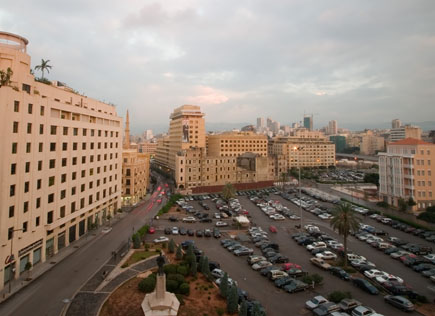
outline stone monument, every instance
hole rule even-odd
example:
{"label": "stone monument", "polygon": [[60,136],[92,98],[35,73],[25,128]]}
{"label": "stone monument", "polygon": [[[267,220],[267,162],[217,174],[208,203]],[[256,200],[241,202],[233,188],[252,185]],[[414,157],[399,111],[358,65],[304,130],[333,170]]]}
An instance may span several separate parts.
{"label": "stone monument", "polygon": [[163,268],[165,260],[161,253],[157,259],[158,269],[156,280],[156,286],[154,292],[147,294],[144,299],[141,305],[143,311],[145,316],[173,316],[177,315],[180,303],[174,294],[166,291],[166,277]]}

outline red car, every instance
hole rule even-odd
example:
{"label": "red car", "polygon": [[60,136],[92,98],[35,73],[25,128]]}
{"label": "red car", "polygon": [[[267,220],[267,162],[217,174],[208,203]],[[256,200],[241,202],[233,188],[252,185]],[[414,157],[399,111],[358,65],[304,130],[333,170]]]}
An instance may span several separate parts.
{"label": "red car", "polygon": [[155,228],[154,227],[150,227],[148,231],[149,234],[154,234],[155,232]]}
{"label": "red car", "polygon": [[160,204],[162,201],[161,199],[158,199],[157,202],[158,203]]}
{"label": "red car", "polygon": [[276,227],[271,225],[269,228],[270,232],[275,233],[277,233],[277,228]]}
{"label": "red car", "polygon": [[293,263],[284,263],[282,266],[282,270],[285,271],[289,270],[290,269],[301,269],[302,271],[302,267],[300,265]]}

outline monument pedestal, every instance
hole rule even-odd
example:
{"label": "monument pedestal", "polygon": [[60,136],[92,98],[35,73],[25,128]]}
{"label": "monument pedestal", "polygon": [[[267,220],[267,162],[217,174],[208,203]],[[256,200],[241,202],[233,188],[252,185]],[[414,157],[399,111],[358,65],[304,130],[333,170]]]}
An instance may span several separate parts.
{"label": "monument pedestal", "polygon": [[164,273],[162,274],[157,274],[155,291],[146,295],[141,305],[143,311],[145,316],[173,316],[177,315],[180,304],[176,296],[172,293],[166,292],[166,277]]}

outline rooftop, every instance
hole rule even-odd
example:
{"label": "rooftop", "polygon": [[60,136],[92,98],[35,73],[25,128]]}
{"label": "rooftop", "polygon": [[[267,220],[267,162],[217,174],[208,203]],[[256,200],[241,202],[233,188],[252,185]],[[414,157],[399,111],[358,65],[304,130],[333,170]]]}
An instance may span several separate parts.
{"label": "rooftop", "polygon": [[396,142],[391,143],[388,145],[434,145],[432,144],[418,139],[412,138],[405,138],[407,139],[403,139]]}

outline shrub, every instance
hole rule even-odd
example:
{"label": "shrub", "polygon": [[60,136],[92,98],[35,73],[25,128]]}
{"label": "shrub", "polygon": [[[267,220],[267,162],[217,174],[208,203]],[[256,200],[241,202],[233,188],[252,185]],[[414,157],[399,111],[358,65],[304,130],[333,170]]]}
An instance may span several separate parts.
{"label": "shrub", "polygon": [[168,274],[166,279],[169,280],[173,280],[177,282],[177,286],[178,286],[185,282],[185,279],[183,275],[179,274]]}
{"label": "shrub", "polygon": [[344,292],[342,291],[334,291],[328,295],[328,300],[329,300],[335,303],[339,303],[342,299],[348,298],[352,298],[352,294],[348,291]]}
{"label": "shrub", "polygon": [[182,258],[182,253],[181,246],[180,244],[177,248],[176,252],[176,256],[175,254],[177,260],[181,260]]}
{"label": "shrub", "polygon": [[173,274],[177,273],[177,265],[173,264],[166,264],[166,266],[165,264],[163,268],[165,273],[166,274]]}
{"label": "shrub", "polygon": [[169,242],[168,247],[169,253],[174,253],[175,251],[175,243],[173,239],[172,238]]}
{"label": "shrub", "polygon": [[188,283],[182,283],[179,287],[179,293],[187,296],[190,294],[190,287]]}
{"label": "shrub", "polygon": [[383,201],[379,202],[377,202],[376,205],[380,207],[387,208],[389,206],[387,202]]}
{"label": "shrub", "polygon": [[323,280],[323,277],[321,275],[317,274],[313,274],[311,277],[315,284],[318,285],[316,284],[321,284]]}
{"label": "shrub", "polygon": [[239,316],[247,316],[248,311],[247,304],[245,299],[243,299],[241,304],[239,312]]}
{"label": "shrub", "polygon": [[133,248],[138,249],[140,248],[141,242],[139,237],[137,233],[133,234],[132,238],[133,244]]}
{"label": "shrub", "polygon": [[166,290],[169,292],[173,293],[177,292],[178,286],[178,282],[174,280],[168,280],[167,278],[166,283]]}
{"label": "shrub", "polygon": [[229,292],[228,277],[227,273],[225,273],[223,277],[219,286],[220,294],[222,297],[226,299],[228,296]]}
{"label": "shrub", "polygon": [[229,314],[233,314],[237,311],[238,305],[238,297],[237,288],[236,286],[232,286],[230,290],[229,295],[227,299],[227,311]]}
{"label": "shrub", "polygon": [[429,211],[427,211],[420,214],[419,214],[417,218],[425,221],[431,223],[435,223],[435,212]]}
{"label": "shrub", "polygon": [[188,272],[188,267],[185,265],[178,265],[177,268],[177,274],[180,274],[184,276],[187,276],[189,271]]}
{"label": "shrub", "polygon": [[216,313],[220,316],[224,315],[225,311],[223,308],[216,308]]}
{"label": "shrub", "polygon": [[156,280],[155,277],[148,277],[144,279],[138,284],[139,291],[146,293],[150,293],[155,290],[154,289],[156,284]]}

